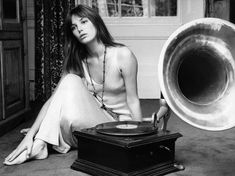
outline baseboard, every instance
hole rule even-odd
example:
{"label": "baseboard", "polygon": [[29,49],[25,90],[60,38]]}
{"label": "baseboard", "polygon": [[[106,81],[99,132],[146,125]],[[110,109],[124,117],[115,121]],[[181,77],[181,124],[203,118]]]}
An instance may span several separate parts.
{"label": "baseboard", "polygon": [[23,110],[19,112],[18,113],[6,118],[6,119],[0,121],[0,136],[1,136],[5,134],[10,131],[16,127],[24,121],[25,121],[25,117],[27,116],[27,113],[29,113],[30,109],[26,109],[24,110]]}
{"label": "baseboard", "polygon": [[20,111],[17,113],[11,116],[6,118],[6,119],[0,121],[0,136],[2,136],[15,128],[19,125],[23,123],[24,122],[28,121],[35,117],[39,110],[41,106],[41,104],[39,103],[31,102],[29,107]]}

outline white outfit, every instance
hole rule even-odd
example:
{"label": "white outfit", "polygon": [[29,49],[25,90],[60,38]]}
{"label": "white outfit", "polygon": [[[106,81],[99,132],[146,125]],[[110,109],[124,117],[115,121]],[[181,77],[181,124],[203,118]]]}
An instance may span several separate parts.
{"label": "white outfit", "polygon": [[[97,100],[92,94],[93,88],[85,64],[83,64],[85,74],[85,78],[81,78],[74,74],[68,74],[62,78],[51,98],[51,101],[38,132],[35,137],[53,145],[53,148],[59,152],[64,153],[68,152],[71,147],[77,147],[77,140],[72,134],[73,131],[93,127],[98,124],[116,120],[100,107],[100,98]],[[104,95],[104,104],[114,112],[118,114],[120,118],[119,120],[131,120],[130,110],[126,102],[126,96],[124,80],[122,79],[117,79],[120,73],[116,63],[117,57],[113,57],[106,60],[106,71]],[[93,80],[96,92],[101,96],[102,85],[97,83]],[[117,48],[112,48],[115,53]]]}

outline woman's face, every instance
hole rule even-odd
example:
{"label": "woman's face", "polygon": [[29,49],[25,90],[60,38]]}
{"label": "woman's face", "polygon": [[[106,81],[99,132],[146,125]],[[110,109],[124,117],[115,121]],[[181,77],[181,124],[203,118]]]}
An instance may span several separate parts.
{"label": "woman's face", "polygon": [[71,20],[72,22],[71,29],[74,35],[79,41],[81,43],[86,44],[90,42],[95,40],[96,38],[97,30],[93,24],[89,19],[85,17],[81,17],[75,16],[73,15]]}

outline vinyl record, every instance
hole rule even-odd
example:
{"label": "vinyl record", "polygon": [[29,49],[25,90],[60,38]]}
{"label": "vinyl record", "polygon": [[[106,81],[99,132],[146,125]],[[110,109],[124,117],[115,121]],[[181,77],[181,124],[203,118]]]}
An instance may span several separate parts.
{"label": "vinyl record", "polygon": [[97,132],[102,134],[118,136],[131,136],[142,135],[146,135],[155,132],[157,132],[157,128],[153,126],[153,124],[149,122],[128,121],[127,121],[120,121],[116,122],[109,122],[100,124],[95,127],[96,131]]}

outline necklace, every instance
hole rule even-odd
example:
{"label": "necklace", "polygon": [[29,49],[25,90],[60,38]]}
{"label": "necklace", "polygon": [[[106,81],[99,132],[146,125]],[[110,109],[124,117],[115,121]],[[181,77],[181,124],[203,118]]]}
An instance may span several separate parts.
{"label": "necklace", "polygon": [[[105,79],[105,74],[106,58],[106,45],[104,51],[103,65],[102,80],[102,85],[101,100],[101,108],[106,110],[106,106],[105,106],[103,101],[104,101],[103,99],[104,95]],[[87,67],[88,72],[90,79],[91,84],[93,88],[93,96],[97,98],[98,95],[97,94],[93,81],[91,77],[89,66],[87,61],[87,57],[85,60]]]}

